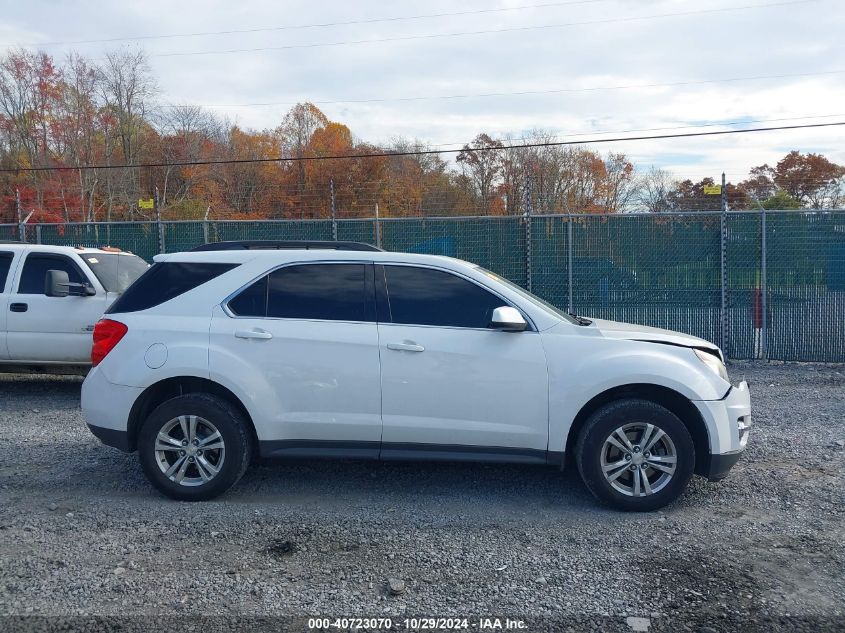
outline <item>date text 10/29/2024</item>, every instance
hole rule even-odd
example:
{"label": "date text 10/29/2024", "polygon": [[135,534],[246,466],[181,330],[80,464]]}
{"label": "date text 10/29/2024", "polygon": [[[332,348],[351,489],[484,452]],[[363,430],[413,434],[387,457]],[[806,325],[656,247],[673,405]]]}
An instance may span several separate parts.
{"label": "date text 10/29/2024", "polygon": [[405,618],[395,621],[391,618],[308,618],[308,630],[387,630],[394,629],[414,631],[475,630],[527,630],[527,625],[523,620],[517,619],[492,617],[470,618],[433,618],[423,617]]}

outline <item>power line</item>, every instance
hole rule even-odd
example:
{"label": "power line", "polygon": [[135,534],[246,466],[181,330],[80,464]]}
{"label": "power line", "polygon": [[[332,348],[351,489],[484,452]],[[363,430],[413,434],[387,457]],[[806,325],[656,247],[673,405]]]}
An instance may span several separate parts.
{"label": "power line", "polygon": [[[311,162],[333,160],[379,158],[460,153],[463,149],[448,149],[444,150],[426,150],[368,153],[296,157],[287,157],[166,162],[134,164],[66,166],[44,167],[8,168],[0,169],[0,173],[13,173],[59,171],[73,171],[85,169],[105,169],[146,168],[227,164],[243,164],[281,162]],[[634,141],[698,137],[800,129],[832,127],[845,125],[845,121],[840,122],[822,123],[715,131],[696,132],[643,136],[589,139],[578,141],[561,141],[534,143],[506,146],[489,146],[470,149],[476,152],[545,147],[579,145]]]}
{"label": "power line", "polygon": [[[844,74],[845,70],[833,70],[817,72],[723,78],[662,83],[617,85],[580,88],[562,88],[543,90],[466,94],[421,96],[334,100],[319,100],[310,102],[316,105],[351,104],[389,102],[402,102],[432,100],[440,100],[535,95],[588,92],[685,86],[748,81],[805,77]],[[190,104],[196,107],[228,108],[292,105],[298,102],[257,102],[238,104]],[[169,108],[180,108],[181,104],[170,104],[163,106]]]}
{"label": "power line", "polygon": [[135,36],[82,40],[60,41],[24,44],[20,46],[56,46],[150,40],[238,34],[247,34],[293,30],[384,23],[388,23],[426,19],[509,12],[531,9],[542,9],[574,5],[595,4],[609,0],[573,0],[569,1],[463,11],[364,19],[344,21],[270,27],[264,27],[215,31]]}
{"label": "power line", "polygon": [[[693,125],[640,128],[600,131],[578,132],[570,132],[563,134],[548,135],[556,139],[561,136],[572,137],[611,134],[619,134],[675,130],[737,125],[746,125],[754,123],[769,123],[776,122],[841,117],[845,114],[829,114],[825,115],[814,115],[760,119],[751,119],[704,123]],[[505,137],[494,140],[511,143],[518,141],[529,140],[533,137]],[[459,145],[463,146],[465,142],[435,143],[427,145],[431,147],[445,147]]]}
{"label": "power line", "polygon": [[515,27],[449,33],[414,35],[362,40],[352,40],[323,43],[297,44],[280,46],[180,52],[154,54],[153,57],[174,57],[204,55],[231,54],[249,52],[276,51],[309,48],[315,48],[419,40],[514,32],[518,32],[579,26],[638,21],[661,18],[719,13],[762,8],[768,8],[811,3],[819,0],[789,0],[773,3],[669,13],[619,18],[612,18],[565,23]]}

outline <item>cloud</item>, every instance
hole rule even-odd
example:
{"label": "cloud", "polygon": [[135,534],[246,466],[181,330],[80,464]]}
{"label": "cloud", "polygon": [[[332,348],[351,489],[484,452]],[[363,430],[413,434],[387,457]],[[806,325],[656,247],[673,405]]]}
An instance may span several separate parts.
{"label": "cloud", "polygon": [[[125,43],[146,48],[165,101],[210,104],[354,100],[585,88],[639,84],[696,82],[712,79],[844,71],[839,37],[845,27],[845,10],[834,0],[701,14],[702,10],[745,6],[723,0],[703,4],[692,0],[652,0],[636,3],[610,0],[502,12],[208,36],[172,37]],[[519,136],[537,127],[560,135],[690,125],[716,121],[760,120],[840,113],[845,74],[646,88],[494,97],[322,104],[329,117],[347,124],[358,137],[376,143],[399,137],[417,138],[438,144],[467,142],[482,130],[496,136]],[[445,0],[341,3],[263,0],[247,3],[213,1],[96,3],[90,0],[71,3],[32,0],[7,6],[0,18],[0,45],[292,26],[525,5],[526,0],[466,5]],[[821,152],[844,163],[843,129],[828,129],[602,145],[597,149],[628,152],[642,166],[657,165],[695,179],[725,171],[742,176],[752,165],[776,161],[788,149]],[[593,23],[484,34],[238,53],[163,57],[166,53],[307,45],[581,23]],[[288,105],[214,108],[245,127],[275,128]],[[60,58],[72,47],[94,58],[122,43],[44,46]],[[700,13],[644,19],[638,17],[687,12]]]}

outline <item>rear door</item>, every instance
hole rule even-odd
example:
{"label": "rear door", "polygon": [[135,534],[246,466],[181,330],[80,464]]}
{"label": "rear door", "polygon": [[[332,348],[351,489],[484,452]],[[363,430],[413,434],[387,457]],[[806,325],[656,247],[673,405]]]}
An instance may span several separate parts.
{"label": "rear door", "polygon": [[381,435],[380,366],[371,263],[356,262],[297,263],[280,267],[250,284],[212,316],[209,360],[212,379],[221,376],[236,380],[252,401],[253,414],[265,455],[286,456],[329,455],[377,458]]}
{"label": "rear door", "polygon": [[[8,296],[7,321],[7,344],[10,359],[14,361],[38,361],[83,364],[90,362],[93,327],[106,310],[106,295],[96,280],[88,276],[80,264],[70,257],[62,254],[34,251],[29,251],[19,266],[14,291]],[[99,290],[92,296],[49,297],[45,295],[45,278],[48,270],[62,270],[67,272],[70,282],[90,284]]]}
{"label": "rear door", "polygon": [[0,361],[9,359],[6,330],[7,324],[8,298],[12,283],[13,271],[14,253],[10,251],[0,251]]}

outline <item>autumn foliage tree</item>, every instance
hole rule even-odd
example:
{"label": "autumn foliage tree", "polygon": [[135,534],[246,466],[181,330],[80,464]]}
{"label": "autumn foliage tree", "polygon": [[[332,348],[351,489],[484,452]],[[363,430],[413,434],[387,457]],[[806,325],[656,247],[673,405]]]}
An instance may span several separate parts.
{"label": "autumn foliage tree", "polygon": [[[157,83],[143,51],[126,49],[109,52],[96,61],[74,53],[59,61],[45,53],[19,49],[0,56],[0,166],[13,171],[0,174],[0,222],[19,222],[29,213],[35,222],[58,222],[169,219],[197,220],[202,219],[327,218],[334,209],[338,217],[372,217],[377,209],[384,216],[520,215],[530,208],[533,213],[614,213],[635,210],[654,212],[719,210],[719,197],[702,193],[712,179],[678,181],[659,169],[639,175],[628,157],[620,153],[603,154],[585,147],[558,144],[553,132],[532,129],[521,138],[499,138],[482,131],[454,154],[439,153],[420,140],[398,138],[384,148],[359,139],[343,122],[333,121],[313,103],[298,103],[281,116],[273,129],[253,130],[236,125],[197,105],[161,102]],[[845,202],[845,169],[820,155],[793,151],[772,167],[766,164],[753,168],[745,181],[726,187],[730,209],[756,208],[835,207]],[[156,198],[154,210],[140,207],[141,198]]]}

